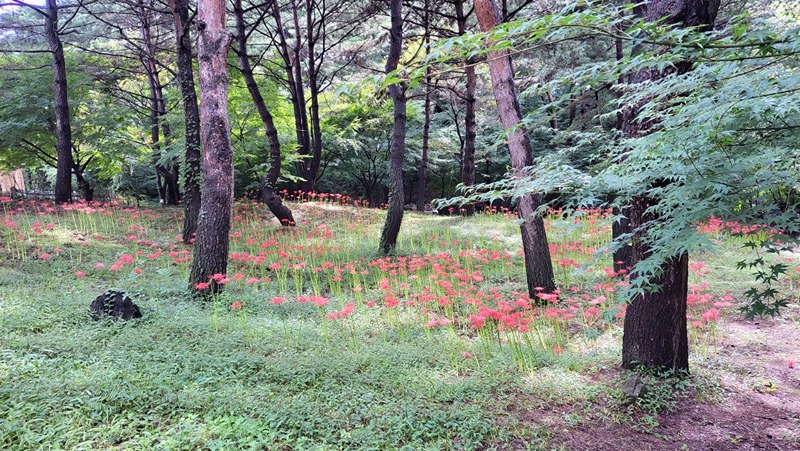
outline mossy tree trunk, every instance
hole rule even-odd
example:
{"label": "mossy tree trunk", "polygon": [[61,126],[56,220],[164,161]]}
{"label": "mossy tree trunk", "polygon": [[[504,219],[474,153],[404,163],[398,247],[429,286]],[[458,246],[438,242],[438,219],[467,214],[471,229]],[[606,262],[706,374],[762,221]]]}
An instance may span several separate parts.
{"label": "mossy tree trunk", "polygon": [[202,175],[201,164],[200,118],[194,81],[191,35],[189,24],[189,0],[169,0],[169,5],[172,12],[176,34],[176,54],[178,74],[184,112],[185,140],[184,167],[184,222],[182,234],[182,241],[187,244],[191,243],[196,232],[200,209],[201,197],[200,179]]}

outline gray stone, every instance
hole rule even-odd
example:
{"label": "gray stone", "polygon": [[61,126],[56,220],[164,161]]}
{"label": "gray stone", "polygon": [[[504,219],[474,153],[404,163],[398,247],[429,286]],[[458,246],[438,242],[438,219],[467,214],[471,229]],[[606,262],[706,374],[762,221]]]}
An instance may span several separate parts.
{"label": "gray stone", "polygon": [[646,395],[648,388],[642,379],[638,376],[633,376],[626,381],[622,388],[623,392],[628,400],[632,402],[641,397]]}

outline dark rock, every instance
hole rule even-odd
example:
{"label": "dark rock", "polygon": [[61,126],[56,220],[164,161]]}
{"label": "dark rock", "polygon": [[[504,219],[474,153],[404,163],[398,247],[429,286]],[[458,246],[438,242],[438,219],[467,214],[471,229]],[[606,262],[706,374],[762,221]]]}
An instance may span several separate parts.
{"label": "dark rock", "polygon": [[115,290],[110,290],[105,293],[97,297],[91,304],[89,308],[91,317],[96,321],[104,317],[111,317],[118,319],[129,320],[133,318],[141,318],[142,315],[138,306],[132,302],[130,298],[124,292]]}
{"label": "dark rock", "polygon": [[647,385],[644,382],[639,376],[634,376],[627,380],[624,385],[622,389],[628,400],[628,401],[632,402],[646,394],[648,389]]}

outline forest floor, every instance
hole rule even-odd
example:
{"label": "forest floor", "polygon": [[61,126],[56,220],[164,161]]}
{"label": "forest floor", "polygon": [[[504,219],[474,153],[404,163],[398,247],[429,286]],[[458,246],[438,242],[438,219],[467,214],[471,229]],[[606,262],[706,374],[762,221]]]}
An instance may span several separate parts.
{"label": "forest floor", "polygon": [[[750,321],[738,320],[726,321],[720,325],[724,331],[717,344],[717,351],[702,364],[702,372],[713,372],[715,383],[714,387],[692,387],[676,400],[674,408],[661,414],[654,423],[648,425],[624,423],[620,424],[598,415],[599,422],[583,423],[576,427],[564,421],[571,409],[547,411],[537,410],[515,412],[533,423],[544,424],[554,432],[549,441],[549,445],[574,450],[718,450],[800,450],[800,364],[794,362],[800,342],[799,308],[795,307],[781,318]],[[603,376],[614,375],[612,370]]]}
{"label": "forest floor", "polygon": [[[227,286],[222,294],[202,301],[186,283],[192,248],[179,242],[182,209],[83,205],[62,211],[44,203],[0,200],[0,449],[160,449],[347,450],[351,449],[538,450],[800,450],[800,302],[800,259],[793,255],[775,257],[789,269],[777,289],[791,300],[779,317],[744,321],[736,310],[752,280],[751,274],[733,268],[744,256],[742,241],[720,230],[710,231],[718,252],[692,256],[689,313],[690,377],[625,371],[619,367],[623,308],[617,295],[626,283],[599,249],[609,240],[609,222],[603,212],[588,212],[577,220],[548,217],[547,226],[561,294],[544,306],[526,297],[517,222],[513,216],[487,213],[468,218],[406,214],[396,257],[382,259],[375,250],[384,212],[328,202],[289,203],[299,223],[294,229],[274,224],[263,204],[236,203]],[[145,317],[127,322],[90,319],[86,308],[98,295],[111,288],[127,291]],[[641,378],[648,391],[633,401],[623,389],[632,378]]]}

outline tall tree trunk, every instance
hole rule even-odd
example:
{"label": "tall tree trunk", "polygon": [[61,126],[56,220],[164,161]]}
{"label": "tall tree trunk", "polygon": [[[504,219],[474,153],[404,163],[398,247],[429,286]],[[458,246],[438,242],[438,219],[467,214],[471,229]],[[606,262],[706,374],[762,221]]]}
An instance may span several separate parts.
{"label": "tall tree trunk", "polygon": [[[688,371],[688,344],[686,319],[688,275],[688,253],[683,253],[662,263],[660,276],[648,282],[661,288],[657,291],[646,291],[635,296],[627,307],[624,326],[622,358],[623,367],[632,369],[640,365],[676,371]],[[711,29],[715,20],[720,0],[653,0],[636,8],[636,14],[648,21],[665,20],[665,23],[684,27],[695,26],[705,29]],[[634,234],[631,249],[632,263],[636,264],[649,256],[652,250],[645,237],[647,224],[660,220],[658,216],[646,211],[659,200],[645,197],[636,197],[624,211],[629,220]],[[624,121],[624,136],[635,137],[645,135],[658,125],[650,122],[634,120],[639,113],[636,107]],[[667,73],[650,69],[637,73],[632,77],[634,83],[663,78]],[[690,70],[690,63],[678,65],[678,74]],[[654,179],[651,183],[653,187],[666,182]]]}
{"label": "tall tree trunk", "polygon": [[[274,0],[271,5],[272,13],[276,26],[276,33],[278,37],[278,49],[283,61],[283,68],[286,73],[286,80],[292,103],[295,128],[298,150],[298,154],[302,155],[307,154],[305,143],[305,130],[302,119],[305,113],[305,104],[301,103],[298,97],[298,92],[303,90],[301,81],[299,88],[296,82],[294,64],[300,64],[295,53],[290,51],[281,15],[278,1]],[[303,177],[303,166],[302,161],[296,162],[296,168],[299,176]],[[301,183],[300,188],[305,191],[307,187]]]}
{"label": "tall tree trunk", "polygon": [[[225,22],[226,9],[225,0],[200,0],[198,6],[198,41],[199,77],[201,98],[200,111],[204,179],[201,200],[201,209],[189,282],[192,289],[196,284],[209,282],[209,278],[215,274],[225,274],[227,270],[233,199],[233,165],[228,106],[227,52],[230,41]],[[223,287],[212,279],[208,290],[215,292]]]}
{"label": "tall tree trunk", "polygon": [[316,33],[317,28],[314,22],[314,12],[316,5],[315,0],[306,0],[306,19],[308,76],[308,80],[310,99],[309,117],[310,121],[310,133],[311,155],[308,167],[308,177],[311,182],[310,187],[312,191],[316,191],[316,183],[319,173],[319,168],[321,163],[322,143],[322,136],[319,109],[319,87],[316,48],[316,44],[319,37]]}
{"label": "tall tree trunk", "polygon": [[159,164],[161,142],[159,134],[159,127],[162,131],[165,142],[171,134],[170,128],[164,119],[166,115],[166,104],[163,93],[163,86],[160,81],[158,67],[156,60],[156,52],[152,37],[149,17],[150,11],[145,5],[143,0],[139,0],[137,7],[140,18],[140,29],[142,36],[144,55],[142,60],[148,80],[150,92],[150,102],[151,138],[154,151],[153,157],[155,161],[155,167],[159,184],[159,193],[162,202],[168,205],[177,205],[180,197],[178,176],[176,168]]}
{"label": "tall tree trunk", "polygon": [[[663,275],[650,283],[662,287],[661,291],[639,294],[627,305],[624,327],[622,351],[624,368],[633,369],[640,366],[677,370],[688,370],[688,341],[686,317],[687,310],[688,266],[688,254],[684,253],[667,261],[662,264]],[[650,251],[649,247],[642,239],[646,232],[641,229],[648,221],[658,219],[644,212],[653,204],[651,199],[636,198],[627,210],[631,226],[635,233],[631,250],[632,261],[637,262],[647,258]]]}
{"label": "tall tree trunk", "polygon": [[295,32],[294,41],[291,51],[290,64],[287,68],[288,76],[293,79],[292,101],[296,118],[298,146],[298,153],[303,157],[297,162],[299,176],[305,180],[300,183],[300,189],[307,192],[314,191],[314,182],[311,170],[311,166],[313,158],[309,133],[308,120],[301,62],[302,58],[301,50],[302,50],[300,22],[298,0],[290,0],[293,24]]}
{"label": "tall tree trunk", "polygon": [[[403,167],[406,129],[406,111],[407,99],[405,93],[406,85],[402,82],[390,84],[388,89],[394,105],[394,119],[389,159],[389,180],[390,190],[386,220],[383,227],[380,242],[380,253],[387,255],[394,252],[402,221],[404,204]],[[402,0],[391,0],[390,5],[391,14],[390,47],[385,69],[387,74],[397,69],[402,51],[403,31]]]}
{"label": "tall tree trunk", "polygon": [[[430,65],[426,69],[424,107],[424,118],[421,153],[421,161],[418,174],[418,178],[416,206],[418,212],[423,212],[426,199],[427,171],[428,167],[431,114],[431,77],[432,69]],[[430,9],[429,0],[425,0],[424,23],[425,28],[424,41],[426,56],[430,53]]]}
{"label": "tall tree trunk", "polygon": [[[622,243],[617,246],[612,255],[614,271],[618,273],[624,270],[629,270],[632,264],[632,257],[630,243]],[[619,209],[615,208],[613,212],[614,216],[618,218],[612,222],[612,240],[616,243],[622,240],[623,235],[631,233],[631,227],[629,219],[623,215]],[[624,132],[625,124],[625,114],[620,110],[616,115],[616,120],[615,127],[620,135]],[[623,48],[623,43],[621,39],[615,39],[615,56],[617,61],[621,61],[624,57]],[[618,80],[618,84],[623,84],[625,80],[623,75]]]}
{"label": "tall tree trunk", "polygon": [[57,0],[46,0],[45,5],[45,23],[44,30],[48,46],[53,55],[54,89],[54,95],[57,142],[56,146],[57,156],[56,178],[54,190],[55,202],[59,204],[72,202],[72,171],[73,167],[72,144],[66,66],[62,43],[58,31],[58,8]]}
{"label": "tall tree trunk", "polygon": [[423,212],[426,200],[427,172],[429,161],[429,146],[430,136],[431,114],[431,91],[430,76],[431,70],[430,66],[426,70],[425,92],[424,105],[424,117],[421,152],[421,160],[418,174],[416,207],[419,212]]}
{"label": "tall tree trunk", "polygon": [[[471,61],[467,61],[467,65],[465,69],[466,77],[466,89],[464,94],[465,106],[465,135],[462,149],[461,168],[461,183],[465,186],[471,186],[475,184],[475,146],[477,134],[476,119],[476,94],[477,76],[474,65]],[[464,9],[464,0],[456,0],[455,4],[456,10],[456,17],[459,35],[466,35],[468,16]],[[465,206],[465,215],[474,215],[474,204],[470,203]]]}
{"label": "tall tree trunk", "polygon": [[272,213],[276,216],[282,225],[291,226],[295,224],[291,210],[283,204],[281,197],[275,193],[276,185],[280,175],[281,165],[281,152],[277,128],[275,127],[273,118],[267,106],[256,82],[247,52],[245,23],[241,0],[234,0],[234,13],[236,24],[236,30],[237,52],[241,70],[245,83],[264,126],[270,149],[270,168],[266,177],[260,177],[260,187],[263,199]]}
{"label": "tall tree trunk", "polygon": [[[522,178],[526,176],[524,167],[532,165],[532,148],[526,130],[520,126],[521,116],[510,55],[507,51],[499,52],[489,52],[490,73],[499,114],[507,135],[507,141],[510,153],[512,166],[512,176]],[[534,297],[538,292],[553,292],[556,288],[551,259],[543,218],[536,212],[540,201],[538,195],[527,194],[519,197],[517,206],[519,216],[523,221],[520,227],[525,258],[526,277],[530,296]],[[500,23],[500,14],[493,0],[474,0],[475,10],[481,30],[486,32],[492,29]]]}
{"label": "tall tree trunk", "polygon": [[201,163],[200,119],[194,80],[191,35],[189,25],[189,0],[169,0],[169,5],[172,11],[176,33],[176,46],[178,77],[180,86],[184,111],[185,141],[184,193],[185,207],[185,213],[182,235],[183,242],[187,244],[191,243],[196,232],[199,216],[201,197],[200,187]]}

